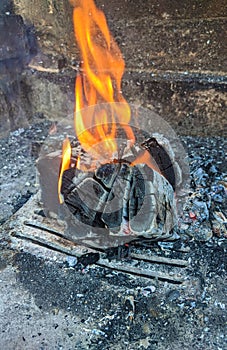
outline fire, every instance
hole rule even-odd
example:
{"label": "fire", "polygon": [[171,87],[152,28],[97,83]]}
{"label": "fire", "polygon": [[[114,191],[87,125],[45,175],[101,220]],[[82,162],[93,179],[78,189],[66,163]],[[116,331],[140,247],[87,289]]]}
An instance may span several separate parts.
{"label": "fire", "polygon": [[[130,120],[131,111],[129,106],[121,93],[121,82],[124,71],[125,63],[119,48],[109,31],[104,13],[97,8],[93,0],[76,0],[72,2],[74,6],[73,17],[75,37],[81,54],[81,73],[77,76],[75,90],[76,101],[75,112],[75,128],[76,134],[82,146],[87,152],[92,154],[96,151],[108,160],[117,152],[116,135],[117,124],[124,129],[128,139],[134,141],[134,136],[132,131],[128,124]],[[95,106],[90,110],[85,108],[90,106]],[[103,103],[109,103],[105,106]]]}
{"label": "fire", "polygon": [[162,174],[157,164],[153,158],[151,156],[147,150],[143,150],[132,163],[131,165],[134,166],[137,164],[141,164],[142,163],[146,164],[152,169],[157,172],[161,175],[163,175]]}
{"label": "fire", "polygon": [[63,173],[66,170],[70,168],[71,164],[71,146],[68,137],[65,137],[67,138],[63,141],[62,150],[62,162],[59,176],[58,185],[58,194],[59,200],[62,205],[63,201],[61,194],[62,179]]}
{"label": "fire", "polygon": [[79,170],[81,170],[81,158],[79,155],[76,162],[76,168]]}
{"label": "fire", "polygon": [[[121,83],[125,65],[121,51],[109,31],[104,13],[96,7],[94,0],[70,0],[74,7],[73,14],[73,19],[75,36],[81,55],[81,69],[76,79],[75,90],[75,107],[74,122],[76,135],[83,149],[87,152],[101,163],[108,163],[115,156],[118,151],[117,141],[117,129],[121,128],[124,132],[131,145],[135,142],[135,136],[129,124],[131,117],[131,112],[130,107],[122,95],[121,88]],[[62,204],[61,193],[62,176],[64,171],[70,167],[71,147],[68,139],[63,143],[62,162],[58,186],[59,199]],[[142,156],[132,166],[140,162],[144,162],[155,170],[158,170],[147,151],[144,151]],[[80,160],[78,158],[77,168],[81,170]]]}

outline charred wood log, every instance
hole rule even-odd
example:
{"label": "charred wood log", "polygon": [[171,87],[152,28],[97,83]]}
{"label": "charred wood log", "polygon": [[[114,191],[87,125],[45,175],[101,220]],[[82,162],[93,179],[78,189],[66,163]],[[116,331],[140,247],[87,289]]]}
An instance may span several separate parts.
{"label": "charred wood log", "polygon": [[140,164],[136,166],[131,166],[125,162],[111,163],[102,165],[94,172],[89,172],[85,173],[77,169],[72,168],[64,172],[63,178],[62,193],[64,197],[64,207],[70,211],[66,220],[68,224],[68,233],[71,238],[94,241],[99,245],[104,246],[115,246],[142,237],[156,240],[170,237],[172,231],[176,224],[176,211],[174,199],[174,192],[172,187],[166,178],[144,164]]}
{"label": "charred wood log", "polygon": [[[39,159],[37,164],[42,192],[43,207],[46,214],[53,212],[59,215],[67,225],[66,233],[68,238],[80,243],[104,248],[118,246],[130,241],[140,239],[154,241],[171,239],[177,225],[175,194],[174,189],[178,187],[181,180],[181,169],[175,157],[172,147],[166,138],[158,134],[150,138],[138,132],[135,132],[137,139],[135,145],[128,147],[127,142],[119,147],[119,154],[120,158],[101,165],[84,151],[76,138],[71,141],[72,153],[71,163],[73,167],[63,172],[61,192],[64,200],[63,205],[59,204],[57,193],[58,176],[61,159],[60,152],[51,153]],[[155,168],[142,162],[135,165],[134,160],[145,150],[149,152],[154,162]],[[80,170],[76,167],[78,156],[80,156]],[[156,171],[157,167],[161,171]]]}

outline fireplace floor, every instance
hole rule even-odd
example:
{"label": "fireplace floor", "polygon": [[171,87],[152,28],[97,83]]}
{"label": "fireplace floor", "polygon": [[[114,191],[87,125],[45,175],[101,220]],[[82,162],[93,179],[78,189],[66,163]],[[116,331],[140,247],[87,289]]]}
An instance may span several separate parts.
{"label": "fireplace floor", "polygon": [[[226,300],[225,291],[225,249],[226,242],[222,239],[213,239],[203,243],[193,240],[171,244],[155,245],[148,248],[133,248],[131,259],[114,260],[110,262],[102,258],[97,262],[88,266],[76,265],[81,256],[98,252],[91,249],[76,245],[64,238],[63,225],[55,221],[44,218],[39,204],[39,193],[33,197],[12,217],[3,225],[0,266],[1,290],[0,309],[3,314],[0,321],[3,334],[1,345],[8,349],[7,344],[12,344],[13,348],[34,349],[38,348],[49,349],[71,348],[80,349],[151,349],[154,345],[157,350],[171,349],[170,344],[177,350],[181,344],[184,349],[198,348],[202,344],[207,349],[224,349],[225,315]],[[145,261],[139,262],[134,259],[141,253]]]}
{"label": "fireplace floor", "polygon": [[[62,223],[44,218],[39,201],[39,192],[18,208],[18,202],[24,196],[8,196],[8,205],[12,205],[14,214],[3,218],[0,236],[0,278],[1,348],[6,349],[116,349],[202,349],[225,349],[226,300],[226,231],[223,231],[224,219],[224,196],[220,188],[211,186],[225,186],[223,155],[224,138],[201,138],[187,137],[187,143],[193,185],[185,214],[188,219],[182,218],[182,239],[173,243],[157,243],[149,247],[132,247],[132,259],[113,260],[103,259],[102,252],[100,261],[90,265],[76,264],[83,254],[92,253],[91,258],[95,260],[97,251],[76,245],[65,239]],[[30,159],[30,134],[25,142],[26,136],[22,131],[9,145],[5,143],[4,157],[19,167],[22,160]],[[15,184],[23,179],[24,173],[14,178],[5,168],[1,178],[1,184]],[[198,211],[197,218],[193,217],[193,211],[198,210],[199,201],[212,204],[209,210],[210,218],[200,222],[200,216],[206,215],[206,210]],[[31,162],[23,162],[26,172],[26,182],[34,183],[34,155]],[[25,140],[20,160],[14,151],[20,142],[20,136]],[[139,262],[135,257],[142,254],[151,260]],[[134,274],[135,270],[142,269],[148,276]],[[218,173],[209,164],[209,160],[218,167]],[[128,273],[131,267],[133,274]]]}

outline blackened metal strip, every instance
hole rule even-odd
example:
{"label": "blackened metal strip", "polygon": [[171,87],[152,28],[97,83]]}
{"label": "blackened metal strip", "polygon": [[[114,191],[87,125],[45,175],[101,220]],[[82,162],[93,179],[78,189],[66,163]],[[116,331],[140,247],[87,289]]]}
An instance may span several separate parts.
{"label": "blackened metal strip", "polygon": [[112,270],[117,271],[128,274],[142,277],[151,279],[157,279],[161,281],[165,281],[171,283],[177,284],[181,284],[184,279],[181,275],[180,277],[176,276],[171,276],[167,274],[159,272],[155,272],[147,270],[145,270],[129,266],[124,266],[112,263],[107,262],[102,259],[101,259],[95,264],[101,267],[108,268]]}
{"label": "blackened metal strip", "polygon": [[[31,243],[39,245],[46,248],[54,250],[67,255],[71,255],[76,257],[79,258],[85,255],[86,254],[93,253],[91,254],[98,253],[102,253],[98,251],[83,245],[79,245],[76,243],[72,241],[70,241],[66,238],[61,238],[61,240],[57,241],[47,241],[46,239],[39,236],[33,235],[31,233],[27,234],[23,232],[23,233],[19,231],[11,233],[11,236],[24,240],[30,241]],[[86,252],[82,252],[78,250],[86,250]],[[72,247],[72,242],[74,245],[74,247]]]}
{"label": "blackened metal strip", "polygon": [[[92,252],[94,252],[96,251],[100,253],[104,253],[105,251],[105,250],[100,248],[94,247],[93,246],[82,242],[80,243],[78,238],[78,242],[76,242],[68,237],[67,237],[62,233],[51,228],[38,222],[25,220],[24,223],[26,226],[41,230],[45,232],[47,232],[62,239],[69,244],[74,244],[75,246],[82,247],[88,249]],[[89,239],[93,240],[93,238],[91,238],[87,237],[86,240],[90,240]]]}
{"label": "blackened metal strip", "polygon": [[173,265],[179,267],[187,267],[188,265],[188,261],[186,260],[170,258],[158,256],[151,256],[139,254],[130,253],[130,257],[136,260],[143,261],[147,262],[160,264]]}
{"label": "blackened metal strip", "polygon": [[83,254],[73,252],[68,248],[61,246],[59,248],[58,244],[56,244],[52,242],[48,242],[45,240],[39,237],[35,236],[32,237],[26,234],[17,232],[13,232],[12,234],[11,232],[11,236],[24,240],[28,241],[32,243],[51,250],[56,251],[60,253],[63,253],[67,255],[71,255],[77,257],[81,257]]}
{"label": "blackened metal strip", "polygon": [[24,225],[41,230],[45,231],[61,238],[62,238],[66,239],[65,238],[64,234],[63,234],[60,232],[47,226],[42,224],[38,222],[26,220],[24,222]]}

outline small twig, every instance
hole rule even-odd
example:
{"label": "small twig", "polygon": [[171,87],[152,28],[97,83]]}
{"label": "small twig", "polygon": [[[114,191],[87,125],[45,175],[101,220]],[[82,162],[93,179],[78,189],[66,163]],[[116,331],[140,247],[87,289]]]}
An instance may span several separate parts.
{"label": "small twig", "polygon": [[35,70],[42,72],[57,73],[59,73],[59,69],[55,68],[46,68],[42,66],[38,65],[29,64],[28,67]]}

